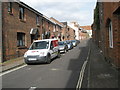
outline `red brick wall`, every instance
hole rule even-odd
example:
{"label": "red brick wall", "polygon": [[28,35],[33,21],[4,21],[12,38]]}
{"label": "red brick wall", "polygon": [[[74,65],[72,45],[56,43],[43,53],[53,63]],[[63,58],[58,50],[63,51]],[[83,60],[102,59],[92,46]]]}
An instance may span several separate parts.
{"label": "red brick wall", "polygon": [[75,34],[74,29],[70,28],[69,30],[69,34],[70,36],[69,40],[74,40],[75,38],[74,39]]}
{"label": "red brick wall", "polygon": [[[120,19],[118,19],[118,15],[113,14],[114,11],[119,7],[119,3],[114,2],[116,3],[108,2],[104,2],[104,24],[105,30],[104,28],[105,33],[104,31],[105,35],[105,46],[106,48],[105,49],[106,53],[105,51],[106,59],[107,57],[109,61],[110,59],[110,62],[114,64],[114,65],[118,67],[118,62],[119,64],[120,66],[120,52],[119,51],[120,49],[118,44],[120,36],[118,34],[120,33],[119,30],[120,30],[119,23]],[[108,17],[112,22],[113,28],[113,48],[110,48],[109,45],[109,34],[107,25],[107,21]]]}
{"label": "red brick wall", "polygon": [[[119,68],[120,66],[120,16],[114,13],[118,8],[119,6],[120,8],[120,2],[102,2],[102,4],[98,3],[100,4],[97,3],[98,6],[99,4],[99,10],[100,10],[99,12],[100,20],[103,20],[103,22],[101,22],[100,26],[100,30],[96,30],[96,27],[94,23],[93,24],[93,39],[102,50],[104,55],[108,61],[109,61],[114,65]],[[113,33],[113,48],[110,48],[109,43],[109,35],[108,24],[108,20],[111,20],[112,21]],[[101,10],[103,13],[103,18],[101,15]],[[100,41],[102,42],[99,42]]]}
{"label": "red brick wall", "polygon": [[[26,41],[25,44],[26,42],[26,47],[29,47],[31,43],[30,32],[31,28],[38,28],[41,35],[41,33],[42,29],[40,24],[40,27],[37,27],[36,22],[36,14],[29,10],[25,8],[25,19],[24,23],[23,21],[20,21],[19,16],[19,4],[14,2],[12,6],[14,7],[12,9],[13,13],[12,15],[8,13],[7,4],[7,2],[4,2],[3,5],[2,9],[3,7],[3,43],[4,51],[3,49],[4,53],[4,60],[12,59],[13,58],[23,55],[24,53],[27,49],[19,49],[17,46],[17,32],[21,32],[25,33],[25,37]],[[38,38],[41,39],[41,38],[42,37]]]}

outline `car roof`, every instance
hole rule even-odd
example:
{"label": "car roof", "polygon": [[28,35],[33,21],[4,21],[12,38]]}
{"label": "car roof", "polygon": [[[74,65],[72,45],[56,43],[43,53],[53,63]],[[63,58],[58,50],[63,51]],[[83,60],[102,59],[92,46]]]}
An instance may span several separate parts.
{"label": "car roof", "polygon": [[61,42],[65,42],[63,41],[58,41]]}
{"label": "car roof", "polygon": [[46,41],[53,41],[58,39],[44,39],[42,40],[37,40],[33,42],[35,42]]}

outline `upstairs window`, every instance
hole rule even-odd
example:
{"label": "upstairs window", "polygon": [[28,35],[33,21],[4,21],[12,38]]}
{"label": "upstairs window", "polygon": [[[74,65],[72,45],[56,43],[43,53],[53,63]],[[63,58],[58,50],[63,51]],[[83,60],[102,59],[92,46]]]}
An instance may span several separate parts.
{"label": "upstairs window", "polygon": [[17,46],[20,47],[21,46],[25,46],[25,33],[18,32],[17,35]]}
{"label": "upstairs window", "polygon": [[11,13],[12,13],[12,2],[8,2],[8,12]]}
{"label": "upstairs window", "polygon": [[37,14],[36,19],[36,24],[39,25],[39,16]]}
{"label": "upstairs window", "polygon": [[19,13],[19,19],[24,20],[24,8],[20,6]]}
{"label": "upstairs window", "polygon": [[112,48],[113,48],[113,31],[112,26],[112,22],[110,20],[109,27],[109,47]]}

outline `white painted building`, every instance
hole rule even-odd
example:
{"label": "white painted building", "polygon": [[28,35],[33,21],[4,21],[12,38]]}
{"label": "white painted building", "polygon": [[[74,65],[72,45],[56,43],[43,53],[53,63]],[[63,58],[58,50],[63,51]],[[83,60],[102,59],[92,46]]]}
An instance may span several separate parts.
{"label": "white painted building", "polygon": [[69,22],[68,25],[69,26],[75,30],[75,35],[76,35],[75,39],[80,40],[79,33],[80,35],[80,27],[78,23],[76,22]]}
{"label": "white painted building", "polygon": [[92,37],[92,30],[86,30],[86,31],[88,34],[91,39]]}

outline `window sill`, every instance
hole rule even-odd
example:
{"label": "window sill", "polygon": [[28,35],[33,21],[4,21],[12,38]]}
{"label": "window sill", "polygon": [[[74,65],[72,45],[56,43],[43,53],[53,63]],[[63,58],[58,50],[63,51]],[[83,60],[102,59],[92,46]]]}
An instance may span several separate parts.
{"label": "window sill", "polygon": [[27,46],[18,46],[18,49],[27,49]]}
{"label": "window sill", "polygon": [[38,25],[37,23],[37,27],[40,27],[39,23]]}
{"label": "window sill", "polygon": [[13,15],[13,13],[11,12],[7,12],[11,15]]}
{"label": "window sill", "polygon": [[26,21],[22,19],[20,19],[20,21],[26,23]]}

